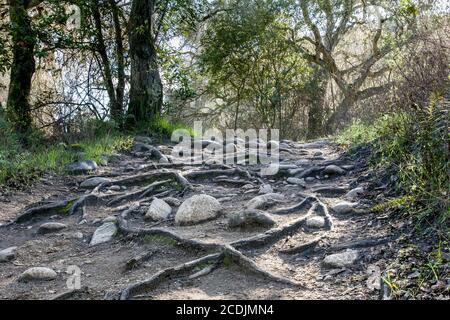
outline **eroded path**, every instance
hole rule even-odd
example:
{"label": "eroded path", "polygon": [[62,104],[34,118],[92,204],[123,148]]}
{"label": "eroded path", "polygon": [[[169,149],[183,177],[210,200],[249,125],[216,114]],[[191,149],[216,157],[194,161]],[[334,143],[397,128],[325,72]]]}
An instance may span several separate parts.
{"label": "eroded path", "polygon": [[[280,172],[274,176],[259,176],[261,166],[187,165],[169,163],[172,146],[149,145],[151,140],[140,137],[133,152],[117,156],[109,165],[99,168],[94,174],[71,177],[72,186],[54,187],[53,196],[23,208],[0,227],[0,261],[0,299],[49,299],[54,298],[85,299],[378,299],[379,271],[383,271],[397,228],[370,212],[371,200],[378,192],[371,187],[364,157],[344,155],[331,141],[321,141],[303,144],[284,140],[280,145]],[[81,270],[81,290],[70,291],[66,285],[72,271]],[[20,205],[13,202],[3,208],[9,208]],[[174,217],[184,210],[184,217]]]}

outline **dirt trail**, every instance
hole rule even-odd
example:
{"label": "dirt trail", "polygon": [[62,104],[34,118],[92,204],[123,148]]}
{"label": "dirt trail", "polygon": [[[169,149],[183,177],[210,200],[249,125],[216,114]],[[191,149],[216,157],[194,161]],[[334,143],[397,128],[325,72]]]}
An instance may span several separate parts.
{"label": "dirt trail", "polygon": [[[14,259],[0,263],[0,299],[50,299],[67,292],[62,298],[73,299],[267,299],[378,299],[379,270],[383,271],[397,226],[386,223],[369,210],[374,193],[370,187],[364,159],[343,154],[331,141],[319,141],[303,144],[284,140],[280,146],[281,171],[275,176],[259,176],[260,166],[229,167],[213,165],[178,165],[153,161],[162,155],[151,150],[118,155],[114,162],[90,175],[82,175],[37,187],[33,195],[10,198],[1,204],[0,250],[16,246]],[[219,200],[222,206],[221,215],[216,219],[189,226],[177,226],[172,219],[179,204],[172,198],[172,215],[166,221],[156,222],[143,219],[155,195],[159,198],[171,197],[183,201],[197,194],[208,194]],[[260,195],[260,188],[270,191],[284,195],[282,200],[265,202],[262,207],[276,223],[270,228],[230,229],[227,221],[233,213],[244,211],[250,200]],[[20,275],[30,267],[47,267],[56,271],[56,278],[49,281],[19,281]],[[95,231],[105,223],[104,218],[119,226],[115,236],[108,242],[91,246],[90,241]],[[66,282],[72,276],[67,271],[70,266],[77,266],[81,271],[82,290],[68,291]],[[79,183],[93,176],[108,177],[112,182],[105,182],[94,188],[80,188]],[[65,224],[65,229],[42,234],[38,232],[39,226],[50,221]],[[324,263],[332,255],[345,252],[352,254],[336,257],[344,260],[341,266]],[[343,201],[351,202],[356,206],[343,213],[335,206]],[[348,200],[347,192],[359,187],[364,189],[353,198]],[[159,146],[157,150],[169,155],[171,146]],[[308,219],[312,217],[324,225],[315,228]]]}

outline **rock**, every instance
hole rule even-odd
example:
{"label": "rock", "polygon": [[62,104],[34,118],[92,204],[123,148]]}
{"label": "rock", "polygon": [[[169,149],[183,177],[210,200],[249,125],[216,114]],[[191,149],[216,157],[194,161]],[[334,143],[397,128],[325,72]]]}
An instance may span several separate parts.
{"label": "rock", "polygon": [[306,177],[305,180],[306,182],[310,183],[315,181],[315,178],[313,177]]}
{"label": "rock", "polygon": [[28,269],[21,274],[18,281],[25,282],[37,280],[40,281],[46,281],[53,280],[57,277],[57,273],[52,269],[45,267],[33,267]]}
{"label": "rock", "polygon": [[249,201],[246,205],[247,209],[263,209],[278,202],[279,202],[284,199],[284,195],[277,193],[270,193],[262,195],[261,195],[254,198]]}
{"label": "rock", "polygon": [[354,208],[356,205],[356,203],[348,202],[345,201],[341,202],[332,207],[332,209],[335,213],[340,214],[347,214],[353,212]]}
{"label": "rock", "polygon": [[85,188],[94,188],[103,183],[108,183],[112,180],[111,179],[102,177],[93,177],[87,179],[80,184],[80,187]]}
{"label": "rock", "polygon": [[50,222],[40,225],[37,231],[37,233],[41,234],[45,234],[59,231],[63,229],[67,228],[67,225],[61,223],[55,222]]}
{"label": "rock", "polygon": [[152,146],[145,143],[139,142],[135,142],[134,146],[133,147],[132,151],[136,153],[137,152],[145,152],[150,151],[154,148]]}
{"label": "rock", "polygon": [[338,166],[336,165],[327,165],[323,171],[324,174],[333,175],[341,175],[345,173],[346,171]]}
{"label": "rock", "polygon": [[16,255],[16,251],[17,247],[13,246],[15,247],[11,247],[1,250],[0,251],[0,262],[6,262],[10,261],[14,259]]}
{"label": "rock", "polygon": [[270,215],[263,211],[254,209],[246,210],[245,211],[234,214],[229,218],[228,222],[228,226],[231,228],[259,227],[270,227],[275,225],[275,221],[271,217]]}
{"label": "rock", "polygon": [[313,216],[315,217],[311,217],[306,220],[306,226],[310,228],[321,228],[325,226],[325,221],[324,217],[318,216]]}
{"label": "rock", "polygon": [[105,155],[101,156],[101,157],[99,161],[99,164],[102,166],[107,166],[109,162],[109,157]]}
{"label": "rock", "polygon": [[348,249],[346,251],[339,253],[332,254],[325,257],[323,261],[323,265],[326,267],[333,268],[341,268],[348,267],[354,264],[357,260],[359,256],[358,250]]}
{"label": "rock", "polygon": [[305,180],[303,179],[293,177],[289,177],[287,180],[288,183],[303,186],[301,187],[305,187]]}
{"label": "rock", "polygon": [[108,188],[108,189],[112,191],[121,191],[121,187],[118,185],[113,185]]}
{"label": "rock", "polygon": [[242,186],[242,189],[247,190],[253,189],[254,187],[254,185],[250,184],[246,184]]}
{"label": "rock", "polygon": [[382,279],[381,278],[381,272],[379,267],[377,266],[372,265],[368,267],[367,271],[368,279],[366,280],[366,284],[369,290],[373,291],[382,289],[381,288],[381,284],[380,283]]}
{"label": "rock", "polygon": [[166,197],[161,200],[164,200],[168,205],[178,207],[182,204],[181,200],[178,199],[173,197]]}
{"label": "rock", "polygon": [[264,194],[273,193],[273,189],[270,184],[265,184],[261,185],[259,190],[259,194]]}
{"label": "rock", "polygon": [[179,225],[185,225],[194,224],[205,221],[213,219],[217,217],[221,208],[221,204],[214,197],[207,195],[201,194],[199,195],[195,195],[187,199],[182,203],[177,212],[175,218],[175,223]]}
{"label": "rock", "polygon": [[95,230],[90,243],[90,246],[92,246],[107,242],[111,240],[116,233],[117,232],[117,228],[115,223],[111,222],[106,222]]}
{"label": "rock", "polygon": [[156,198],[152,201],[152,202],[144,218],[147,219],[158,221],[162,220],[166,220],[168,218],[172,211],[172,209],[169,204],[168,204],[163,200]]}
{"label": "rock", "polygon": [[362,187],[358,187],[349,191],[345,196],[348,199],[353,199],[364,193],[364,189]]}
{"label": "rock", "polygon": [[87,160],[85,161],[81,161],[75,162],[67,166],[67,171],[72,174],[78,174],[87,173],[91,171],[95,171],[98,167],[96,162],[92,160]]}

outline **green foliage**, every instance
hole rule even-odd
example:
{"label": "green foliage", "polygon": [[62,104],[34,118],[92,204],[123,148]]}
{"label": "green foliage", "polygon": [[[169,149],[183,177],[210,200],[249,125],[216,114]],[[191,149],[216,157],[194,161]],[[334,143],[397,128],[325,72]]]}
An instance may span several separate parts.
{"label": "green foliage", "polygon": [[170,138],[172,134],[175,130],[185,130],[193,137],[197,135],[194,131],[193,128],[186,125],[182,123],[174,123],[170,121],[166,118],[161,116],[162,117],[157,117],[154,121],[149,124],[141,124],[141,129],[137,131],[143,131],[166,138]]}
{"label": "green foliage", "polygon": [[378,120],[372,125],[359,122],[340,133],[337,138],[337,142],[347,146],[364,143],[373,142],[374,154],[372,161],[380,167],[394,166],[398,178],[398,188],[406,196],[391,201],[378,206],[378,210],[406,204],[405,209],[420,221],[433,221],[439,223],[448,223],[450,215],[449,197],[450,181],[449,173],[450,171],[448,143],[449,139],[448,128],[448,110],[445,110],[445,103],[440,97],[433,95],[428,107],[411,113],[402,113],[395,115],[387,115]]}

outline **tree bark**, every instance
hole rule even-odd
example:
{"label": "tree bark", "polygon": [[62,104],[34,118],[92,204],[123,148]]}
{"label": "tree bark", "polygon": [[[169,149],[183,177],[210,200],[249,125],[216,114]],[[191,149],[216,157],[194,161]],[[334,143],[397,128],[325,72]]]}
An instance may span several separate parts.
{"label": "tree bark", "polygon": [[134,126],[139,122],[150,122],[160,115],[163,98],[163,89],[158,67],[157,55],[154,37],[154,25],[152,17],[154,10],[154,0],[133,0],[130,16],[129,25],[129,35],[131,66],[130,97],[130,101],[127,116],[127,122],[128,126]]}
{"label": "tree bark", "polygon": [[325,72],[320,67],[316,67],[314,74],[311,80],[308,85],[308,95],[310,98],[308,102],[308,122],[307,139],[313,139],[322,136],[324,132],[323,122],[324,116],[325,90],[327,82],[325,78]]}
{"label": "tree bark", "polygon": [[10,18],[12,29],[11,29],[13,48],[13,59],[11,67],[10,80],[7,102],[7,118],[13,125],[15,130],[20,133],[25,134],[31,129],[32,123],[31,110],[29,100],[32,79],[35,69],[34,49],[36,41],[36,36],[31,25],[31,20],[27,13],[28,0],[9,0]]}

